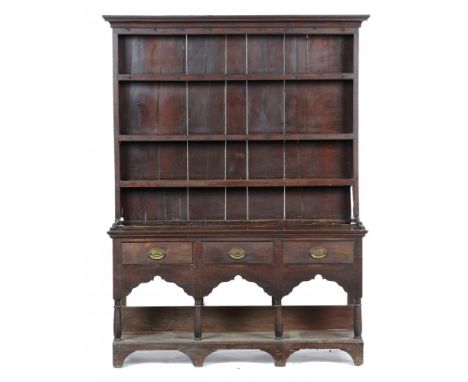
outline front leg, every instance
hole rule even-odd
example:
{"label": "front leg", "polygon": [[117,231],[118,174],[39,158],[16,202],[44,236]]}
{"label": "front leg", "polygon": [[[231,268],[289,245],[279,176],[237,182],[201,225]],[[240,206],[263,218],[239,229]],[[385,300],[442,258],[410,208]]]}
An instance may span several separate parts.
{"label": "front leg", "polygon": [[121,305],[121,299],[116,299],[114,303],[114,339],[116,340],[121,340],[122,328]]}

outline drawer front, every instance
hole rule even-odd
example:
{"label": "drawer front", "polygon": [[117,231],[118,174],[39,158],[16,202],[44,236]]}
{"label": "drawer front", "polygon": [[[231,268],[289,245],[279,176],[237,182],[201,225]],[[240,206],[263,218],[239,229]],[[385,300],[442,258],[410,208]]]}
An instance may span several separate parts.
{"label": "drawer front", "polygon": [[188,264],[192,263],[192,242],[140,242],[138,243],[122,243],[122,264],[128,264]]}
{"label": "drawer front", "polygon": [[352,263],[354,256],[354,241],[319,241],[312,240],[310,241],[285,241],[283,244],[283,263],[299,263],[303,264],[314,263]]}
{"label": "drawer front", "polygon": [[202,253],[203,263],[208,264],[228,264],[251,263],[273,263],[273,242],[240,242],[236,241],[228,242],[216,242],[202,242]]}

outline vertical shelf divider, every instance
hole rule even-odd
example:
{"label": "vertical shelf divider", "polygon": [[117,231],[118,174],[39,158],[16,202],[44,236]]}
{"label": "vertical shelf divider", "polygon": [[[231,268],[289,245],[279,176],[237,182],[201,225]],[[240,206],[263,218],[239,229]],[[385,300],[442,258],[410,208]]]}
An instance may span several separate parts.
{"label": "vertical shelf divider", "polygon": [[[224,180],[227,180],[227,137],[226,139],[227,131],[227,89],[228,83],[225,78],[224,85]],[[225,35],[224,52],[224,74],[227,75],[227,51],[228,47],[227,42],[227,35]],[[224,220],[227,221],[227,186],[224,189]]]}
{"label": "vertical shelf divider", "polygon": [[[186,139],[187,137],[186,146],[186,175],[187,181],[190,179],[189,174],[189,138],[188,140],[189,134],[189,82],[187,81],[185,82],[186,88],[185,95],[186,129]],[[187,221],[191,220],[190,219],[190,191],[188,186],[186,189],[186,197]],[[188,36],[186,33],[185,38],[185,74],[188,75]]]}
{"label": "vertical shelf divider", "polygon": [[352,176],[353,182],[352,189],[352,218],[358,223],[360,222],[359,213],[359,191],[358,184],[359,180],[358,169],[358,101],[358,47],[359,33],[357,29],[353,35],[353,73],[354,75],[352,100],[353,104],[352,113],[352,131],[353,135]]}
{"label": "vertical shelf divider", "polygon": [[[246,100],[245,104],[246,110],[246,119],[245,123],[246,139],[246,180],[250,179],[249,178],[249,136],[248,138],[249,130],[249,92],[248,81],[247,78],[245,82],[246,90],[246,94],[245,98]],[[248,34],[245,34],[245,70],[246,76],[249,72],[248,67]],[[249,188],[247,185],[246,190],[246,220],[250,220],[249,211]]]}
{"label": "vertical shelf divider", "polygon": [[120,87],[118,77],[120,73],[119,63],[121,54],[119,47],[120,43],[119,38],[119,34],[113,30],[113,111],[114,133],[114,149],[115,153],[114,157],[115,177],[114,181],[115,183],[115,221],[122,221],[124,218],[124,213],[123,208],[121,205],[121,194],[120,183],[121,177],[120,173],[121,169],[120,158],[120,143],[117,138],[121,134],[120,121],[120,105],[119,101],[120,97]]}
{"label": "vertical shelf divider", "polygon": [[[286,131],[286,82],[287,81],[283,80],[283,103],[282,107],[283,111],[283,179],[286,180],[286,153],[285,149],[286,143],[285,137]],[[283,34],[283,74],[287,73],[286,72],[286,34]],[[286,185],[283,188],[283,220],[286,220]]]}

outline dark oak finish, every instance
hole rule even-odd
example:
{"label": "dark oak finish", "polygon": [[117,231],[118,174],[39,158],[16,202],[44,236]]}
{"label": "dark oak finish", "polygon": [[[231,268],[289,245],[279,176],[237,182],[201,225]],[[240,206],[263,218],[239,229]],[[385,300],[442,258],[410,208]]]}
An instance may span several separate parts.
{"label": "dark oak finish", "polygon": [[[122,142],[146,142],[191,141],[273,141],[277,140],[282,141],[307,141],[311,140],[316,141],[325,140],[329,141],[340,140],[353,140],[353,134],[323,134],[317,133],[291,134],[274,133],[270,134],[199,134],[183,135],[179,134],[169,135],[119,135],[118,140]],[[229,98],[227,98],[230,105],[227,105],[228,109],[233,106],[232,104],[235,100],[231,102]],[[227,121],[227,130],[238,127],[232,127]],[[237,117],[232,120],[237,121],[242,120],[242,118]],[[241,132],[245,129],[244,125],[240,124]],[[229,119],[229,110],[227,116]]]}
{"label": "dark oak finish", "polygon": [[[357,366],[363,363],[361,303],[362,291],[362,239],[366,233],[359,217],[358,166],[358,29],[367,16],[104,16],[113,28],[115,187],[115,221],[109,232],[113,240],[114,366],[120,367],[129,354],[138,350],[178,350],[188,355],[195,366],[201,366],[208,355],[219,349],[260,349],[269,353],[277,366],[284,366],[289,356],[299,349],[340,349],[350,354]],[[151,281],[156,275],[175,284],[194,299],[193,305],[184,307],[127,307],[126,298],[137,285]],[[220,283],[230,281],[238,275],[262,288],[271,298],[271,306],[206,307],[203,301]],[[347,294],[347,306],[284,306],[282,301],[295,287],[318,275],[340,285]]]}
{"label": "dark oak finish", "polygon": [[[177,264],[192,263],[192,242],[167,242],[154,241],[150,242],[140,242],[136,243],[132,242],[125,242],[121,244],[122,264],[173,264]],[[153,259],[150,255],[152,250],[161,250],[164,257]]]}
{"label": "dark oak finish", "polygon": [[[291,187],[318,186],[350,186],[352,183],[352,179],[342,178],[310,178],[306,179],[260,179],[238,180],[210,180],[206,179],[202,180],[166,180],[162,181],[154,180],[141,181],[137,180],[127,181],[121,181],[119,185],[123,188],[162,188],[185,187],[245,187],[282,187],[287,186]],[[207,166],[211,166],[211,163],[205,162]],[[267,164],[262,164],[258,166],[270,166]],[[319,203],[315,203],[319,208]],[[272,172],[277,170],[270,169]]]}
{"label": "dark oak finish", "polygon": [[[271,331],[274,318],[272,314],[274,307],[266,306],[204,306],[203,311],[203,323],[204,331],[210,333],[241,332],[266,332]],[[194,324],[192,317],[193,307],[122,307],[122,314],[123,334],[137,334],[174,331],[192,333]],[[282,316],[286,330],[315,330],[338,329],[353,330],[352,320],[354,312],[352,306],[345,305],[343,306],[282,306]]]}
{"label": "dark oak finish", "polygon": [[125,134],[186,134],[186,88],[184,84],[179,82],[151,83],[136,82],[134,83],[122,83],[119,87],[119,117],[120,133]]}
{"label": "dark oak finish", "polygon": [[[333,241],[313,240],[306,241],[298,240],[296,241],[283,241],[283,255],[284,263],[300,263],[304,264],[319,263],[353,263],[354,245],[354,241]],[[315,248],[324,248],[326,252],[314,258],[310,252]]]}
{"label": "dark oak finish", "polygon": [[228,72],[225,74],[118,74],[118,81],[250,81],[255,81],[266,80],[273,81],[296,80],[353,80],[355,77],[353,73],[277,73],[231,74]]}
{"label": "dark oak finish", "polygon": [[233,335],[229,333],[213,334],[208,333],[204,339],[192,338],[191,334],[180,332],[148,334],[141,335],[129,334],[124,336],[119,340],[114,340],[113,357],[114,367],[122,367],[125,359],[132,353],[138,350],[177,350],[187,355],[195,367],[201,367],[206,359],[212,352],[222,349],[258,349],[266,352],[273,358],[275,366],[285,366],[288,359],[292,354],[300,349],[339,349],[349,354],[356,366],[363,365],[363,344],[362,340],[354,338],[352,331],[341,330],[307,331],[291,331],[287,338],[276,339],[267,332],[241,333]]}
{"label": "dark oak finish", "polygon": [[[261,263],[273,263],[273,242],[259,242],[231,241],[227,242],[215,241],[202,241],[202,255],[203,263],[210,264],[238,264]],[[229,256],[229,252],[236,247],[246,252],[245,253],[244,257],[240,259],[236,259]]]}

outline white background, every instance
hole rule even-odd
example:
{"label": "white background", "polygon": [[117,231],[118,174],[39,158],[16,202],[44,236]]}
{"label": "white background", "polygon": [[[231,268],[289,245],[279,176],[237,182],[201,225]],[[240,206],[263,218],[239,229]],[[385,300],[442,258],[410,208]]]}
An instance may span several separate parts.
{"label": "white background", "polygon": [[[3,1],[0,6],[0,102],[1,250],[0,375],[2,380],[134,381],[285,380],[380,381],[441,379],[466,381],[467,328],[466,299],[467,238],[468,219],[467,186],[468,35],[464,1],[258,1],[32,1]],[[128,367],[113,370],[111,363],[112,321],[111,266],[111,241],[105,234],[113,219],[112,67],[111,30],[100,15],[104,14],[355,14],[369,13],[371,18],[362,24],[360,46],[360,139],[361,218],[370,232],[365,240],[364,291],[363,305],[365,364],[358,368],[350,365],[348,356],[336,351],[328,355],[304,352],[284,368],[275,368],[268,355],[261,353],[215,353],[204,368],[195,368],[183,357],[152,354],[133,357]],[[256,287],[237,280],[241,293],[229,283],[211,301],[223,303],[240,294],[244,302],[270,301]],[[158,281],[141,288],[134,300],[158,297]],[[169,300],[183,295],[176,287],[168,287]],[[324,282],[324,295],[341,293]],[[146,363],[145,359],[158,359],[162,363]]]}

